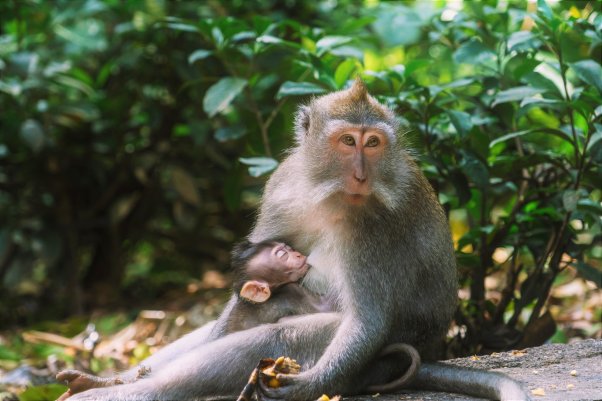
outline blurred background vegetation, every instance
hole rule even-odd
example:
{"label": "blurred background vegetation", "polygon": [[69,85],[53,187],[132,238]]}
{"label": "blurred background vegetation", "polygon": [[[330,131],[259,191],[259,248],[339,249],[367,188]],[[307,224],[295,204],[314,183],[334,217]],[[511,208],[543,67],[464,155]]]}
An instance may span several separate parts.
{"label": "blurred background vegetation", "polygon": [[[602,15],[599,1],[405,1],[401,2],[333,0],[185,1],[149,0],[7,0],[0,4],[0,329],[49,327],[45,322],[77,322],[52,326],[51,332],[73,333],[83,330],[91,312],[109,310],[137,311],[149,307],[166,307],[167,299],[193,298],[177,308],[207,301],[206,288],[226,286],[230,245],[249,231],[264,181],[291,144],[292,118],[297,105],[314,95],[343,88],[359,74],[375,96],[395,110],[407,128],[406,138],[449,215],[454,237],[461,280],[461,302],[450,337],[449,356],[501,350],[575,338],[601,337],[602,216]],[[0,336],[0,360],[19,360],[23,341]]]}

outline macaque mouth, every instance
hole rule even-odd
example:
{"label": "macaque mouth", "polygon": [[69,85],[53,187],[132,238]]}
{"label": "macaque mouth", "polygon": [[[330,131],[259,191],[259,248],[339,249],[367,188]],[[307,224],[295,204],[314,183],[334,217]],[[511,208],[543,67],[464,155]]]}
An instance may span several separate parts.
{"label": "macaque mouth", "polygon": [[369,196],[368,194],[346,193],[348,192],[346,192],[343,197],[345,201],[349,204],[354,205],[361,205],[365,204]]}

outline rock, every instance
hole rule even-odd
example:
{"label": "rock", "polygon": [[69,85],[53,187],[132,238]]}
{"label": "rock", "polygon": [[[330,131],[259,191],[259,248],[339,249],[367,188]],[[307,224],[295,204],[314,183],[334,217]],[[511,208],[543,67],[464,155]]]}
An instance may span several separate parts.
{"label": "rock", "polygon": [[[570,344],[550,344],[518,351],[506,352],[484,356],[463,358],[444,361],[449,364],[503,372],[523,383],[526,389],[531,392],[531,396],[534,401],[571,401],[602,400],[602,340],[584,340]],[[396,394],[344,397],[344,401],[431,401],[476,401],[481,399],[454,394],[435,392],[405,390]]]}

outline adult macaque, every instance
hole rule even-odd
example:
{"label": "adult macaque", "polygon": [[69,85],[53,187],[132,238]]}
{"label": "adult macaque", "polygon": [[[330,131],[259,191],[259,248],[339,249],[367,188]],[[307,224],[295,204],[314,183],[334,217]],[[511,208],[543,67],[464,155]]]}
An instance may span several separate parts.
{"label": "adult macaque", "polygon": [[[282,387],[262,389],[272,399],[312,400],[324,393],[349,395],[358,393],[371,384],[387,382],[400,374],[393,365],[376,357],[381,349],[392,343],[412,344],[425,360],[433,359],[452,318],[457,299],[457,280],[453,246],[445,216],[430,186],[404,146],[395,115],[369,95],[361,82],[357,81],[350,89],[315,98],[298,112],[296,126],[296,145],[268,181],[257,221],[248,240],[255,242],[278,238],[307,255],[312,266],[303,284],[331,299],[336,312],[308,314],[230,334],[215,340],[210,335],[213,325],[206,326],[159,351],[143,363],[152,370],[150,375],[130,384],[89,390],[72,396],[72,401],[93,400],[102,401],[236,398],[238,390],[244,386],[248,374],[261,358],[287,356],[297,360],[303,366],[300,375],[278,377]],[[445,389],[490,398],[515,400],[527,398],[519,384],[503,375],[432,363],[422,365],[416,381],[419,387]]]}

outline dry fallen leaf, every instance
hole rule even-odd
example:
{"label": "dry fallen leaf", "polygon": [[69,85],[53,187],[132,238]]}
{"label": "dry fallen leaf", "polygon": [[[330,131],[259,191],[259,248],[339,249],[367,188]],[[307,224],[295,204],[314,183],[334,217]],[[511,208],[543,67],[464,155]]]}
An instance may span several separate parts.
{"label": "dry fallen leaf", "polygon": [[471,356],[471,360],[476,361],[480,360],[482,358],[478,357],[480,356],[475,355]]}
{"label": "dry fallen leaf", "polygon": [[568,384],[567,387],[567,389],[572,389],[576,386],[573,384]]}
{"label": "dry fallen leaf", "polygon": [[577,375],[577,371],[576,370],[572,370],[570,373],[571,376],[575,376]]}
{"label": "dry fallen leaf", "polygon": [[537,388],[531,391],[533,395],[538,396],[545,396],[546,394],[544,389],[542,388]]}
{"label": "dry fallen leaf", "polygon": [[526,351],[524,350],[513,350],[511,354],[514,356],[524,356],[526,353]]}

